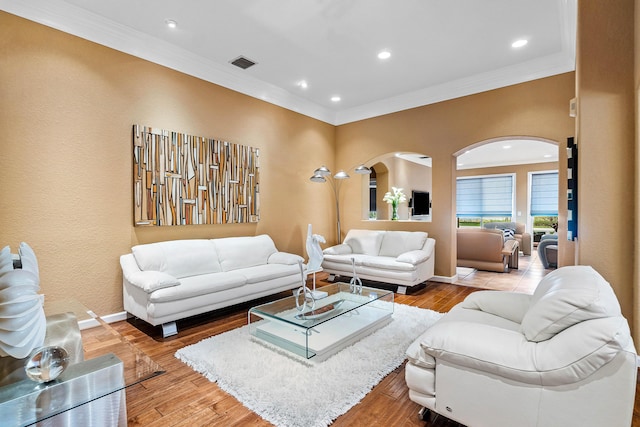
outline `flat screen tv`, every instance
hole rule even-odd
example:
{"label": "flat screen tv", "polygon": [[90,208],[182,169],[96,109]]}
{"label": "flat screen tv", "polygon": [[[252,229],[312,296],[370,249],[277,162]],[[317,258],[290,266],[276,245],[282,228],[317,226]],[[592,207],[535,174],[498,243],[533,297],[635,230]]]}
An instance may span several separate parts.
{"label": "flat screen tv", "polygon": [[413,190],[411,200],[411,206],[413,210],[412,215],[416,216],[419,215],[429,215],[431,206],[430,201],[430,196],[429,192],[423,191]]}

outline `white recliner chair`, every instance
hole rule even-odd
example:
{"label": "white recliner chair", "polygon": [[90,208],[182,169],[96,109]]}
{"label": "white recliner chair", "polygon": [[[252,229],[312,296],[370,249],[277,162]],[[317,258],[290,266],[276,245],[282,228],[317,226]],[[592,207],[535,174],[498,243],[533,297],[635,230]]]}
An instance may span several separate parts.
{"label": "white recliner chair", "polygon": [[627,320],[622,316],[617,298],[609,284],[592,268],[584,265],[559,268],[543,278],[533,295],[495,291],[478,291],[468,296],[414,342],[407,351],[406,378],[410,399],[424,407],[422,415],[431,411],[471,427],[530,426],[630,426],[633,413],[637,374],[636,355]]}

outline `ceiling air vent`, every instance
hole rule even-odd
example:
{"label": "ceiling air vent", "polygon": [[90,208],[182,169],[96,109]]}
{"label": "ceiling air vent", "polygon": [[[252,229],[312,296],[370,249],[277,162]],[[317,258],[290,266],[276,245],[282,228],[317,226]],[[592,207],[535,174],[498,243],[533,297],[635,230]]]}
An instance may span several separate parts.
{"label": "ceiling air vent", "polygon": [[232,64],[240,68],[245,69],[246,69],[256,64],[257,63],[245,57],[241,56],[239,56],[239,57],[229,62]]}

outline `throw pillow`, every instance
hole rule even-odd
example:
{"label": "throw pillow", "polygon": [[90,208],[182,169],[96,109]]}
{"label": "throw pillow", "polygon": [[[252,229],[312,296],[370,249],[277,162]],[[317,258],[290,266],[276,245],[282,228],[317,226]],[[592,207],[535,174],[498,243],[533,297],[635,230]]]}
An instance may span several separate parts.
{"label": "throw pillow", "polygon": [[515,230],[513,229],[506,228],[501,231],[503,231],[504,239],[505,241],[510,240],[514,240],[515,236]]}

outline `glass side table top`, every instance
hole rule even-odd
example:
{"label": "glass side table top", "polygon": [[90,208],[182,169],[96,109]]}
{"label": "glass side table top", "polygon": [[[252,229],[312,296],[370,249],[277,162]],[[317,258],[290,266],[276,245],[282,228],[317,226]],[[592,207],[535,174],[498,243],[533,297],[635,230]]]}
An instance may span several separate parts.
{"label": "glass side table top", "polygon": [[303,297],[295,295],[251,308],[248,314],[249,332],[254,337],[308,359],[314,358],[318,361],[324,360],[341,349],[388,323],[393,313],[393,292],[374,288],[363,287],[360,293],[353,293],[349,283],[336,283],[316,289],[327,294],[325,298],[317,299],[313,305],[300,307]]}
{"label": "glass side table top", "polygon": [[[49,302],[45,299],[44,310],[47,317],[47,335],[44,346],[58,345],[68,350],[72,362],[57,380],[46,383],[38,383],[28,379],[24,367],[28,359],[17,359],[10,357],[0,357],[0,415],[9,411],[17,415],[16,425],[27,425],[81,406],[92,400],[100,399],[163,373],[162,367],[128,341],[100,317],[77,301],[72,300]],[[46,395],[62,395],[66,396],[63,400],[42,399]],[[78,323],[84,324],[91,323],[96,326],[79,331]],[[92,386],[86,389],[87,380]]]}

